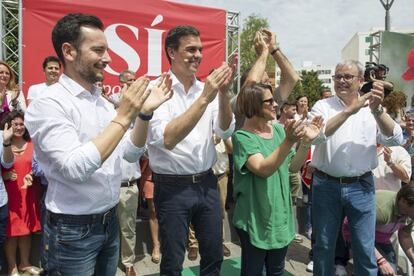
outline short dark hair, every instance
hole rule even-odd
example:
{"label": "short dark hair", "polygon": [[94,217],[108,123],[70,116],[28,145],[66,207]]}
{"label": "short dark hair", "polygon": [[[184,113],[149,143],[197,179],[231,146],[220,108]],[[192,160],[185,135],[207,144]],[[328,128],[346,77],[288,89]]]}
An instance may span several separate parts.
{"label": "short dark hair", "polygon": [[236,107],[237,113],[245,116],[250,119],[254,116],[263,117],[263,95],[266,89],[272,92],[272,86],[265,84],[259,84],[261,83],[247,86],[238,94],[237,98]]}
{"label": "short dark hair", "polygon": [[70,43],[78,50],[82,40],[81,33],[81,27],[86,26],[97,28],[103,30],[103,24],[101,20],[97,17],[93,15],[84,14],[80,13],[70,13],[59,20],[54,27],[52,31],[52,40],[55,51],[57,55],[61,61],[64,66],[65,63],[62,51],[62,45],[65,43]]}
{"label": "short dark hair", "polygon": [[47,56],[44,60],[42,64],[43,71],[45,69],[46,69],[48,63],[51,62],[57,62],[59,64],[59,68],[61,68],[61,64],[59,58],[55,56]]}
{"label": "short dark hair", "polygon": [[168,60],[171,65],[171,59],[169,56],[168,52],[168,48],[173,48],[171,49],[177,50],[179,46],[180,41],[180,38],[187,36],[194,36],[199,37],[200,33],[195,27],[187,25],[180,25],[168,31],[165,41],[165,52]]}
{"label": "short dark hair", "polygon": [[414,184],[406,184],[402,186],[402,187],[398,192],[396,197],[397,203],[402,199],[404,199],[410,207],[414,205]]}
{"label": "short dark hair", "polygon": [[296,103],[288,102],[284,102],[286,103],[283,103],[280,109],[281,114],[283,111],[284,113],[284,108],[294,107],[292,106],[296,107]]}
{"label": "short dark hair", "polygon": [[[23,121],[24,123],[24,114],[22,111],[16,110],[14,110],[7,114],[7,116],[2,120],[1,125],[1,130],[5,130],[4,129],[6,122],[10,128],[11,125],[11,121],[15,119],[16,118],[21,118]],[[30,135],[27,128],[25,126],[25,131],[23,135],[23,139],[26,141],[30,141],[31,140]]]}

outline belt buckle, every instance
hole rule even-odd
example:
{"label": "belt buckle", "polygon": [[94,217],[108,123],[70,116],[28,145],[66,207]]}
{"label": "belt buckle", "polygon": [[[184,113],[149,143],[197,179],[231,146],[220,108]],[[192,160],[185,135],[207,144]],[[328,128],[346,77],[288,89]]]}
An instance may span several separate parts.
{"label": "belt buckle", "polygon": [[102,224],[107,224],[105,223],[109,220],[109,216],[112,210],[111,208],[110,210],[109,210],[103,214],[102,220]]}
{"label": "belt buckle", "polygon": [[339,178],[339,182],[341,185],[345,184],[347,184],[343,182],[343,179],[345,178],[341,177]]}
{"label": "belt buckle", "polygon": [[195,184],[201,182],[201,179],[200,174],[195,174],[193,175],[192,176],[192,183]]}

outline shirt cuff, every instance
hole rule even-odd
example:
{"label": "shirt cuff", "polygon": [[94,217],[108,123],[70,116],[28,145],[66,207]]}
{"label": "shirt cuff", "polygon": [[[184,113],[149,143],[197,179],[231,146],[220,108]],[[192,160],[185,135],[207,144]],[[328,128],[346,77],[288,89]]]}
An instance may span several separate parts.
{"label": "shirt cuff", "polygon": [[125,147],[123,157],[125,160],[131,163],[136,162],[145,152],[147,148],[147,147],[145,144],[143,148],[142,146],[141,148],[134,145],[131,140],[130,136],[129,134],[125,142]]}
{"label": "shirt cuff", "polygon": [[401,127],[396,123],[394,124],[393,135],[388,137],[384,135],[381,133],[379,133],[380,137],[380,143],[385,145],[388,146],[398,146],[403,144],[404,140]]}
{"label": "shirt cuff", "polygon": [[214,129],[215,134],[222,139],[225,140],[230,137],[233,133],[235,128],[235,119],[233,114],[232,119],[232,120],[229,126],[226,130],[222,130],[219,125],[218,120],[217,118],[216,123],[216,125]]}
{"label": "shirt cuff", "polygon": [[9,163],[6,163],[3,158],[3,154],[1,157],[1,163],[2,167],[5,167],[3,168],[8,169],[12,167],[14,163],[14,162],[15,161],[13,157],[13,161]]}

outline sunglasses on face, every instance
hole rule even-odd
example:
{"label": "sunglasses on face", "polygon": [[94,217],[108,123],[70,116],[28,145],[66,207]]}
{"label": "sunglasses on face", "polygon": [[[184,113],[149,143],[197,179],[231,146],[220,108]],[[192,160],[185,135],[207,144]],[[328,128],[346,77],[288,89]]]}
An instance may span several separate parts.
{"label": "sunglasses on face", "polygon": [[273,105],[275,102],[274,98],[268,98],[270,99],[263,100],[262,103],[270,105]]}

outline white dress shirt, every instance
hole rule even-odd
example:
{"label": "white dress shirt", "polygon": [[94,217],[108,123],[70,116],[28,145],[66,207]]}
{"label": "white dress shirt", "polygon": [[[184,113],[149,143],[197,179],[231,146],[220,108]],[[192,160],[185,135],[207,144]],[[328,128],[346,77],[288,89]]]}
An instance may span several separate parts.
{"label": "white dress shirt", "polygon": [[[7,192],[5,188],[4,182],[2,177],[0,177],[0,207],[4,206],[8,201],[8,196]],[[0,159],[1,165],[2,167],[7,169],[11,168],[14,162],[14,160],[10,163],[6,163],[3,158],[3,153],[4,149],[2,143],[3,145],[3,131],[0,131]]]}
{"label": "white dress shirt", "polygon": [[163,104],[155,111],[149,127],[148,141],[148,145],[150,166],[153,172],[161,174],[172,174],[177,175],[194,174],[206,171],[212,167],[216,161],[216,153],[213,138],[213,132],[219,137],[223,139],[230,137],[234,130],[234,116],[228,129],[224,130],[220,129],[218,119],[218,95],[207,107],[204,113],[198,122],[188,135],[181,141],[177,144],[173,150],[169,150],[164,147],[164,132],[168,123],[185,112],[196,100],[201,94],[204,88],[204,83],[200,82],[194,76],[194,83],[186,94],[183,86],[172,72],[170,72],[174,94],[172,98]]}
{"label": "white dress shirt", "polygon": [[39,97],[42,93],[47,87],[46,83],[38,83],[40,84],[36,84],[29,87],[27,97],[28,100],[33,100]]}
{"label": "white dress shirt", "polygon": [[[346,177],[359,176],[377,167],[378,163],[376,145],[378,143],[388,146],[399,145],[403,143],[402,128],[397,124],[394,125],[393,135],[389,138],[379,132],[375,118],[373,116],[369,107],[363,107],[357,113],[352,115],[338,128],[334,134],[328,137],[322,135],[318,140],[311,163],[313,167],[330,175],[337,177]],[[337,95],[316,102],[311,111],[310,118],[318,115],[323,117],[325,125],[330,118],[343,111],[346,107],[341,99]]]}
{"label": "white dress shirt", "polygon": [[123,159],[121,161],[121,172],[122,172],[121,176],[122,176],[121,180],[122,182],[126,182],[130,181],[137,180],[141,177],[141,172],[139,162],[135,162],[131,163]]}
{"label": "white dress shirt", "polygon": [[[401,180],[393,172],[392,168],[387,165],[384,159],[383,148],[378,153],[378,166],[373,171],[375,186],[376,189],[386,190],[398,192],[401,187]],[[407,151],[403,147],[399,146],[390,147],[391,151],[391,161],[396,164],[402,166],[407,173],[410,178],[411,174],[411,158]]]}
{"label": "white dress shirt", "polygon": [[121,176],[121,161],[122,157],[130,162],[136,162],[145,149],[133,146],[128,132],[106,161],[102,163],[99,151],[91,140],[97,136],[110,122],[116,115],[113,105],[103,98],[98,90],[94,87],[92,92],[87,91],[77,83],[65,75],[62,75],[57,83],[50,86],[44,91],[43,96],[34,100],[30,105],[25,116],[25,124],[32,138],[37,159],[49,183],[48,189],[45,201],[47,209],[55,213],[73,214],[75,215],[101,213],[115,206],[119,199]]}

